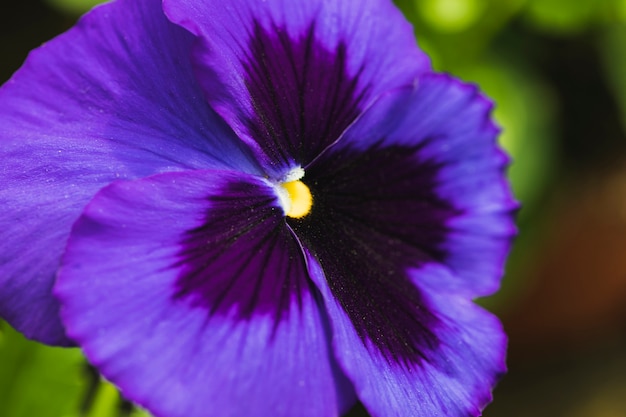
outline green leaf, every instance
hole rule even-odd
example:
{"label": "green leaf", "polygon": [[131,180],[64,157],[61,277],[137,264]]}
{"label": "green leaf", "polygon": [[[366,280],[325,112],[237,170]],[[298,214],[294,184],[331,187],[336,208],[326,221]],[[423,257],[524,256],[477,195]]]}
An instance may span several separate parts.
{"label": "green leaf", "polygon": [[85,362],[80,350],[68,348],[52,348],[26,339],[4,322],[0,322],[0,401],[3,417],[73,417],[78,415],[85,388],[83,374]]}
{"label": "green leaf", "polygon": [[107,0],[45,0],[49,5],[58,10],[66,14],[74,16],[79,16],[90,10],[92,8],[97,5],[105,2]]}
{"label": "green leaf", "polygon": [[[602,54],[603,62],[608,82],[621,110],[621,123],[626,133],[626,76],[626,25],[622,24],[615,24],[606,27],[601,39],[600,50]],[[626,1],[624,1],[625,7],[626,10]]]}

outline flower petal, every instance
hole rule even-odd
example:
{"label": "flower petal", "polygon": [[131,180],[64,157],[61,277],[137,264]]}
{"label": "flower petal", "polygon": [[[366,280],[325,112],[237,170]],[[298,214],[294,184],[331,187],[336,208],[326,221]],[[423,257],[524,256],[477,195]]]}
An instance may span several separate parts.
{"label": "flower petal", "polygon": [[121,0],[97,8],[86,16],[71,30],[32,52],[23,67],[0,90],[0,157],[3,162],[0,168],[0,204],[4,212],[0,225],[4,233],[0,248],[0,315],[28,336],[52,344],[68,344],[58,318],[58,305],[50,294],[54,275],[71,226],[84,206],[100,187],[118,178],[136,178],[156,172],[189,168],[234,167],[249,172],[257,172],[256,163],[226,124],[210,109],[193,77],[189,60],[193,36],[165,19],[158,0],[139,1]]}
{"label": "flower petal", "polygon": [[[317,210],[301,223],[327,224],[328,233],[345,228],[348,235],[352,224],[361,229],[365,247],[377,251],[383,246],[391,253],[384,262],[413,270],[414,282],[441,291],[463,294],[470,298],[487,295],[497,290],[515,229],[512,213],[517,207],[504,173],[509,158],[496,146],[497,129],[490,120],[491,103],[474,88],[442,75],[431,74],[422,77],[417,88],[400,89],[383,97],[350,128],[342,139],[305,170]],[[332,207],[332,213],[330,217],[324,207]]]}
{"label": "flower petal", "polygon": [[494,291],[499,284],[505,256],[515,231],[511,211],[516,206],[502,172],[508,160],[495,145],[496,130],[489,119],[489,103],[474,89],[442,75],[424,75],[417,86],[399,89],[383,96],[358,119],[339,140],[308,167],[302,180],[308,185],[314,202],[308,216],[287,220],[309,253],[310,273],[324,297],[333,327],[338,358],[355,385],[359,397],[375,416],[415,415],[476,416],[488,400],[498,374],[504,371],[505,338],[496,319],[472,305],[470,299]]}
{"label": "flower petal", "polygon": [[354,390],[334,363],[325,326],[317,304],[318,294],[308,279],[302,251],[286,225],[273,187],[264,180],[242,174],[223,171],[194,171],[162,174],[136,181],[115,183],[102,190],[87,207],[73,229],[55,290],[63,305],[63,316],[69,335],[79,343],[88,357],[108,379],[120,386],[125,395],[158,415],[188,417],[212,415],[247,416],[338,416],[354,402]]}
{"label": "flower petal", "polygon": [[171,19],[197,35],[200,40],[195,51],[196,72],[210,103],[245,141],[265,151],[267,168],[280,175],[293,166],[307,164],[322,150],[337,139],[346,127],[381,93],[398,86],[409,84],[421,73],[429,70],[428,58],[417,48],[410,26],[389,0],[332,1],[314,0],[298,2],[287,0],[250,1],[246,0],[220,1],[164,0],[164,10]]}
{"label": "flower petal", "polygon": [[[375,341],[364,341],[346,311],[341,299],[335,298],[315,257],[309,254],[309,269],[311,276],[323,294],[334,333],[333,341],[335,353],[341,365],[353,381],[357,395],[373,417],[400,417],[410,415],[461,417],[480,415],[482,409],[491,399],[491,389],[506,368],[505,361],[506,338],[500,324],[496,318],[462,297],[431,293],[425,296],[430,314],[436,319],[423,328],[432,338],[433,345],[422,350],[420,361],[397,360],[386,355]],[[386,309],[399,309],[405,306],[394,306],[390,299]],[[389,337],[388,333],[379,337]]]}

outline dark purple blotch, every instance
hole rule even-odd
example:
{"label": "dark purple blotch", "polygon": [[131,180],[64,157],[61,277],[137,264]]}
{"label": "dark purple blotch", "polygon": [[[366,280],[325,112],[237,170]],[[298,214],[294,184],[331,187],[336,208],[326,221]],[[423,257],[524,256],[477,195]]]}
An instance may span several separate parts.
{"label": "dark purple blotch", "polygon": [[208,208],[202,225],[187,232],[181,244],[180,259],[174,266],[181,269],[176,285],[173,299],[189,301],[193,306],[206,309],[209,316],[216,314],[227,315],[234,307],[237,319],[248,320],[257,315],[272,315],[278,324],[288,313],[294,301],[301,306],[303,293],[309,284],[302,251],[285,223],[283,211],[275,203],[276,198],[268,187],[246,182],[230,183],[220,195],[207,198]]}
{"label": "dark purple blotch", "polygon": [[347,65],[349,50],[344,42],[339,42],[333,51],[328,50],[315,38],[315,22],[297,39],[293,39],[284,28],[274,25],[267,29],[255,22],[249,45],[249,54],[243,64],[245,72],[245,83],[251,98],[256,116],[246,122],[250,133],[274,163],[287,167],[291,166],[293,160],[303,166],[309,163],[338,138],[363,110],[365,97],[369,94],[369,86],[359,86],[359,78],[363,68],[353,74],[348,73]]}
{"label": "dark purple blotch", "polygon": [[443,246],[448,232],[447,221],[459,213],[452,205],[437,195],[435,188],[439,164],[420,158],[420,147],[386,146],[377,144],[364,151],[345,148],[326,153],[307,170],[304,182],[309,186],[313,196],[312,213],[301,219],[287,220],[306,247],[311,250],[321,264],[332,292],[348,315],[361,339],[373,343],[390,362],[401,363],[409,367],[431,358],[430,354],[439,346],[437,331],[442,324],[432,312],[424,295],[410,280],[406,271],[410,268],[419,268],[432,262],[445,262],[447,254]]}

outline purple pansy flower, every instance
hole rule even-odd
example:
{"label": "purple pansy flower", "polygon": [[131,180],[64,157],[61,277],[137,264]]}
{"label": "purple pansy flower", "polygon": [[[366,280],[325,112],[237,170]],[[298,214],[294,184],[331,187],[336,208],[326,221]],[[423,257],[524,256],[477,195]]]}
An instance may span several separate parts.
{"label": "purple pansy flower", "polygon": [[470,300],[496,291],[514,229],[511,212],[516,206],[503,173],[508,159],[495,143],[498,130],[490,119],[491,104],[475,88],[431,71],[427,57],[416,46],[411,28],[389,0],[163,0],[119,0],[94,9],[71,30],[32,52],[25,64],[0,90],[0,203],[2,207],[0,253],[0,315],[30,338],[55,345],[79,344],[91,362],[129,398],[161,417],[235,416],[338,416],[360,400],[373,416],[477,416],[490,399],[492,386],[505,368],[505,337],[498,321]]}

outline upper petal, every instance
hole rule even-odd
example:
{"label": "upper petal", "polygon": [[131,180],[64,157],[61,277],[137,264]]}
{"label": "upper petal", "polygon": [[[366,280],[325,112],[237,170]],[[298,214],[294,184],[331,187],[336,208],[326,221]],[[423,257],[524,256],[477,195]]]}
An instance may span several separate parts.
{"label": "upper petal", "polygon": [[332,358],[327,330],[317,303],[319,295],[309,281],[301,248],[286,225],[273,187],[264,180],[243,174],[223,171],[190,171],[161,174],[139,180],[113,183],[97,194],[73,228],[55,290],[62,303],[63,316],[69,335],[79,343],[92,363],[130,399],[144,406],[158,416],[177,417],[231,416],[338,416],[354,402],[354,391]]}
{"label": "upper petal", "polygon": [[287,0],[252,1],[245,0],[223,1],[164,0],[164,8],[168,17],[200,37],[194,55],[195,68],[208,100],[242,138],[266,154],[265,166],[279,175],[294,165],[305,165],[327,146],[336,140],[343,131],[381,92],[410,83],[420,74],[430,69],[427,57],[418,49],[410,26],[389,0],[332,1],[318,0],[299,1]]}
{"label": "upper petal", "polygon": [[22,68],[0,90],[0,203],[3,213],[0,223],[3,233],[0,248],[0,315],[28,336],[49,343],[67,343],[58,318],[57,305],[51,294],[53,279],[70,228],[85,204],[100,187],[116,179],[141,177],[156,172],[189,168],[231,167],[250,172],[259,171],[253,158],[227,125],[210,109],[193,77],[189,59],[192,35],[167,20],[163,14],[158,0],[121,0],[97,8],[82,19],[73,29],[33,51]]}

